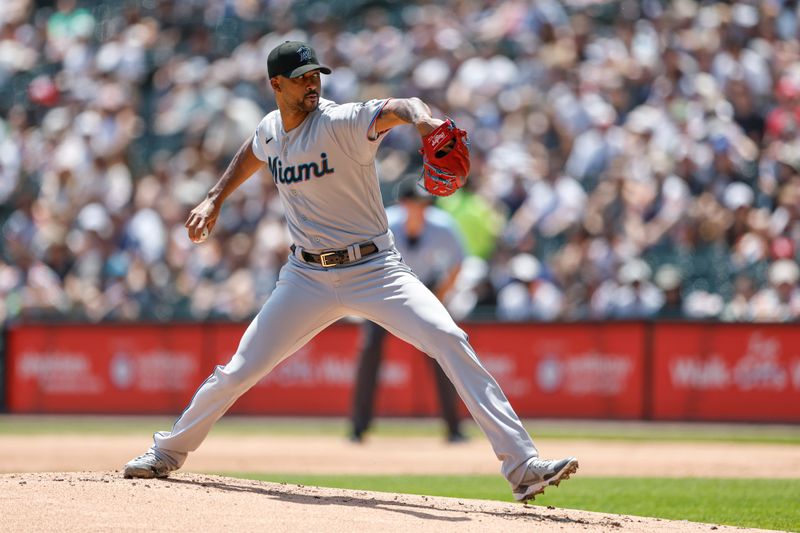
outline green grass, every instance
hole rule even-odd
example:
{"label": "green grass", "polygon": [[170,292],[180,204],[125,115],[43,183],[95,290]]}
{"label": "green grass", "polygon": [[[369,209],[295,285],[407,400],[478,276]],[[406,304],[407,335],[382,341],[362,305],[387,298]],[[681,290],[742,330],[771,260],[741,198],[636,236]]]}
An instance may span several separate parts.
{"label": "green grass", "polygon": [[[537,498],[536,504],[588,510],[800,532],[800,480],[771,480],[628,478],[592,478],[579,476],[560,488]],[[526,420],[525,425],[536,439],[594,439],[638,441],[701,441],[767,443],[786,445],[800,445],[800,426],[782,425],[661,423],[615,421],[559,420]],[[343,488],[507,501],[511,501],[510,489],[500,476],[358,476],[262,475],[234,473],[238,477]],[[0,435],[145,435],[171,427],[175,417],[115,416],[30,416],[0,415]],[[227,416],[215,426],[213,433],[222,435],[327,436],[345,438],[349,424],[343,418],[300,418]],[[377,421],[373,437],[443,437],[442,422],[436,419],[381,419]],[[483,438],[473,422],[466,425],[466,433],[475,438]]]}
{"label": "green grass", "polygon": [[[652,478],[583,478],[577,477],[537,497],[535,504],[610,513],[644,516],[728,525],[800,532],[800,480]],[[430,476],[410,475],[402,476],[368,475],[307,475],[222,473],[229,476],[295,484],[476,499],[512,501],[509,487],[500,476],[479,475],[463,476]]]}
{"label": "green grass", "polygon": [[162,417],[93,416],[57,415],[5,415],[0,417],[0,435],[36,435],[83,434],[104,435],[145,434],[160,430],[169,429],[175,419]]}
{"label": "green grass", "polygon": [[[591,439],[637,441],[701,441],[800,444],[800,426],[778,425],[722,424],[630,422],[626,421],[552,420],[526,420],[525,425],[534,438],[567,439]],[[67,434],[96,434],[100,435],[147,434],[160,430],[170,429],[175,417],[157,416],[27,416],[1,415],[0,420],[0,435]],[[347,434],[348,424],[344,418],[298,418],[226,416],[215,425],[214,434],[231,435],[316,435],[341,437]],[[442,422],[436,419],[397,419],[383,418],[376,421],[373,437],[418,437],[422,436],[441,437],[444,433]],[[467,434],[476,438],[483,438],[477,427],[471,422],[465,424]]]}

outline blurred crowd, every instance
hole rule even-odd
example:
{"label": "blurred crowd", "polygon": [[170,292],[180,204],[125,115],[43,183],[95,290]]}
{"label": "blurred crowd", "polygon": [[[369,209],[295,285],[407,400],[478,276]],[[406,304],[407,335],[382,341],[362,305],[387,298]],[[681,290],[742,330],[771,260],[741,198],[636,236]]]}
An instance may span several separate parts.
{"label": "blurred crowd", "polygon": [[[236,150],[274,104],[266,79],[266,53],[287,38],[309,41],[333,73],[323,79],[324,97],[339,101],[418,96],[471,133],[472,172],[467,188],[437,203],[457,219],[470,253],[448,303],[457,319],[558,320],[645,318],[781,321],[800,320],[800,11],[795,0],[720,2],[697,1],[497,0],[397,1],[184,0],[58,1],[3,0],[0,27],[0,323],[22,319],[123,320],[245,319],[255,314],[273,287],[290,245],[272,180],[266,173],[252,178],[227,201],[213,236],[201,246],[190,243],[182,223],[220,175]],[[419,166],[419,140],[413,128],[398,128],[385,139],[377,158],[387,205],[398,180]]]}

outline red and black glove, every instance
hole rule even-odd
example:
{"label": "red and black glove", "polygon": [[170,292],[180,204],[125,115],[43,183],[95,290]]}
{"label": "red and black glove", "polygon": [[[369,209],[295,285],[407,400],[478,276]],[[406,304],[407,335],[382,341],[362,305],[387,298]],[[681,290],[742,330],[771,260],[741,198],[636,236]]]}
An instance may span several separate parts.
{"label": "red and black glove", "polygon": [[469,152],[469,141],[467,132],[458,128],[452,120],[448,119],[422,139],[422,147],[419,152],[423,155],[423,168],[421,178],[425,189],[430,193],[437,196],[449,196],[465,184],[470,167]]}

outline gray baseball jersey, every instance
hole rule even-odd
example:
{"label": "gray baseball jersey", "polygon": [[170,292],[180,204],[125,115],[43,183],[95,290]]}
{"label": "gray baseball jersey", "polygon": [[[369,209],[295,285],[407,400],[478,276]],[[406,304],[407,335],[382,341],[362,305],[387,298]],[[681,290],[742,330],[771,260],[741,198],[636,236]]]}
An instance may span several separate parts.
{"label": "gray baseball jersey", "polygon": [[413,243],[406,233],[407,210],[401,205],[393,205],[386,210],[390,229],[395,239],[395,245],[403,259],[426,286],[432,289],[441,278],[464,261],[465,249],[460,232],[451,216],[444,211],[432,206],[427,207],[424,212],[424,230]]}
{"label": "gray baseball jersey", "polygon": [[283,130],[280,114],[277,110],[267,115],[258,126],[253,141],[253,153],[267,164],[284,205],[289,232],[296,246],[313,252],[329,249],[342,249],[352,244],[369,240],[387,231],[388,224],[381,197],[374,157],[382,137],[373,133],[374,122],[387,100],[372,100],[368,102],[339,105],[321,98],[318,110],[309,114],[300,125],[287,133]]}
{"label": "gray baseball jersey", "polygon": [[[501,471],[514,489],[520,485],[538,451],[492,375],[486,371],[469,343],[466,333],[457,326],[443,305],[402,260],[394,245],[380,194],[374,158],[381,136],[372,130],[385,101],[338,105],[325,100],[294,130],[284,133],[278,111],[268,114],[258,126],[252,150],[269,167],[283,203],[295,250],[281,270],[275,290],[246,330],[235,353],[226,365],[217,367],[197,391],[186,409],[170,431],[155,433],[153,451],[176,468],[203,442],[213,425],[239,397],[275,367],[329,325],[349,314],[371,320],[437,360],[502,462]],[[306,263],[302,248],[312,253],[348,248],[349,264],[327,268],[315,263]],[[354,244],[371,241],[379,251],[366,256],[353,252]]]}

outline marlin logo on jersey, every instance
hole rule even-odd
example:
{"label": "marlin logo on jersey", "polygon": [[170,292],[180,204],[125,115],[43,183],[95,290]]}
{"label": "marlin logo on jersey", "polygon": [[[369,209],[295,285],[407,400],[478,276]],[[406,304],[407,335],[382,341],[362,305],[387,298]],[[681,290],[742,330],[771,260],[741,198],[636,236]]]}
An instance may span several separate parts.
{"label": "marlin logo on jersey", "polygon": [[317,178],[322,177],[327,174],[333,174],[336,170],[328,166],[327,154],[323,152],[320,155],[321,160],[319,163],[315,162],[305,163],[289,166],[284,166],[277,156],[268,158],[268,165],[276,184],[280,183],[284,184],[295,183],[309,180],[312,176]]}

